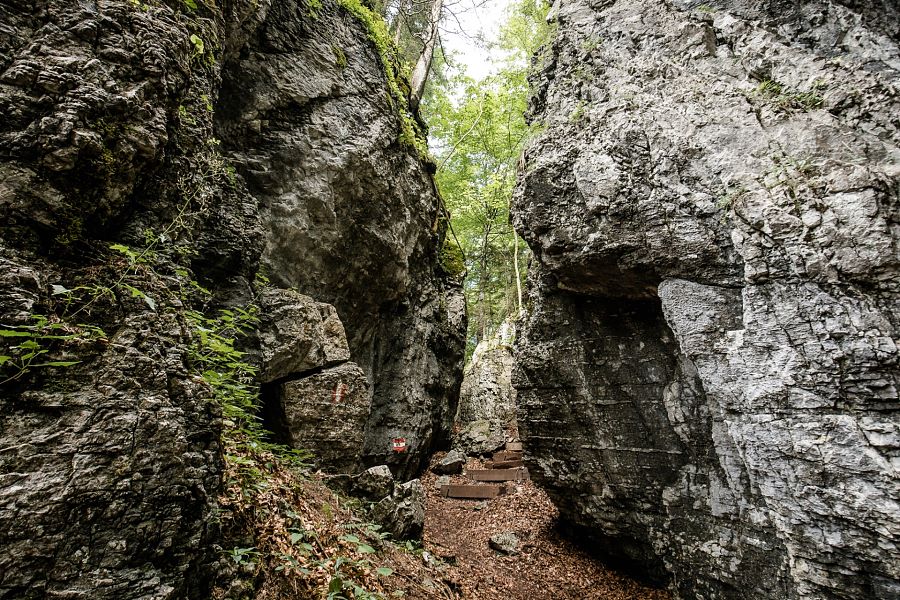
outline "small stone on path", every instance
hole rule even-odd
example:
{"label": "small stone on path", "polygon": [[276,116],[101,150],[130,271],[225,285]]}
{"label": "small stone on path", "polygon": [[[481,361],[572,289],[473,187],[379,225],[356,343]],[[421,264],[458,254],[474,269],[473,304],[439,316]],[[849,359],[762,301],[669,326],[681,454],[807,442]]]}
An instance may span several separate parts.
{"label": "small stone on path", "polygon": [[458,450],[454,449],[449,451],[445,457],[432,467],[432,470],[439,475],[449,475],[461,473],[466,461],[466,456]]}
{"label": "small stone on path", "polygon": [[490,537],[489,542],[489,546],[493,549],[505,555],[514,555],[518,553],[520,541],[517,535],[511,532],[503,532]]}

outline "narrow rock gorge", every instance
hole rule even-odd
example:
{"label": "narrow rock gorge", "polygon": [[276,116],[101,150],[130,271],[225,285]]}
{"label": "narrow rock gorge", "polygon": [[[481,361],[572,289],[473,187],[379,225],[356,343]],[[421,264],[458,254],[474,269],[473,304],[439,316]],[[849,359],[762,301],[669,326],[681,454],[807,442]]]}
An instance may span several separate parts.
{"label": "narrow rock gorge", "polygon": [[[0,4],[0,317],[4,338],[0,442],[0,598],[206,598],[222,551],[216,501],[223,488],[222,433],[236,423],[210,390],[225,390],[246,401],[248,376],[262,384],[263,419],[282,441],[314,452],[320,468],[355,474],[365,466],[387,463],[400,481],[414,477],[435,448],[448,441],[460,385],[466,316],[458,281],[445,272],[438,257],[447,225],[415,116],[408,112],[395,65],[367,8],[355,2],[132,0],[12,2]],[[405,438],[407,452],[393,452],[394,437]],[[239,350],[229,343],[235,333],[244,333]]]}
{"label": "narrow rock gorge", "polygon": [[765,599],[896,599],[900,595],[900,8],[895,0],[561,0],[512,2],[491,76],[448,77],[453,52],[435,44],[457,3],[345,0],[2,0],[0,12],[0,599],[217,600],[320,598],[516,598]]}
{"label": "narrow rock gorge", "polygon": [[567,525],[607,559],[669,586],[679,598],[896,598],[900,593],[900,524],[898,360],[900,269],[900,12],[895,2],[721,0],[714,2],[561,0],[552,10],[558,28],[551,43],[535,58],[529,118],[544,129],[525,152],[513,206],[515,225],[535,254],[529,273],[532,308],[517,342],[518,421],[531,474],[549,490]]}

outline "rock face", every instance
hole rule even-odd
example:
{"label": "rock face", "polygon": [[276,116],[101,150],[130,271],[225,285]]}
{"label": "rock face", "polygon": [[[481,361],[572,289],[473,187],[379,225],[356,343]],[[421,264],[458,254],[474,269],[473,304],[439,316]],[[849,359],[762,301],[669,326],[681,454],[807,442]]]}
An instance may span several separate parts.
{"label": "rock face", "polygon": [[445,455],[439,462],[432,467],[432,471],[440,475],[449,475],[461,473],[466,463],[466,455],[454,448]]}
{"label": "rock face", "polygon": [[513,344],[515,337],[515,325],[510,322],[504,322],[493,338],[484,340],[478,344],[464,373],[460,394],[459,410],[457,416],[457,423],[464,428],[477,421],[489,421],[492,434],[504,436],[508,426],[515,423],[515,390],[512,385],[511,379],[513,367]]}
{"label": "rock face", "polygon": [[425,492],[420,480],[415,479],[400,485],[396,486],[392,495],[384,498],[373,507],[370,514],[371,518],[382,527],[384,531],[391,534],[394,539],[401,540],[420,539],[423,531],[425,512]]}
{"label": "rock face", "polygon": [[[223,85],[215,117],[223,148],[259,204],[264,243],[262,263],[276,285],[293,288],[335,306],[347,333],[351,356],[369,378],[373,403],[362,461],[368,466],[388,463],[398,476],[412,476],[424,464],[431,446],[447,443],[460,382],[459,367],[464,347],[465,311],[461,289],[439,273],[438,258],[442,210],[431,178],[420,161],[400,140],[400,121],[391,105],[371,42],[360,34],[359,23],[328,6],[314,19],[304,3],[291,0],[272,3],[265,11],[265,21],[248,33],[246,46],[223,66]],[[391,452],[391,439],[406,438],[407,453]]]}
{"label": "rock face", "polygon": [[[18,332],[0,340],[0,598],[76,597],[159,600],[208,597],[208,564],[217,559],[214,511],[221,484],[221,411],[198,373],[192,342],[209,333],[193,325],[188,308],[211,312],[256,301],[263,310],[245,356],[257,364],[267,399],[284,397],[297,443],[336,443],[328,460],[335,469],[389,460],[399,475],[413,473],[432,446],[447,439],[459,382],[466,320],[458,289],[445,276],[437,257],[444,233],[439,204],[427,167],[408,143],[396,105],[389,100],[385,67],[362,21],[330,1],[310,5],[288,1],[110,0],[99,3],[8,1],[0,9],[0,268],[0,330]],[[319,438],[308,415],[327,409],[336,429]],[[36,343],[45,366],[21,370],[29,346]],[[258,298],[254,278],[262,266],[275,287]],[[398,433],[409,439],[409,454],[390,453],[390,437]]]}
{"label": "rock face", "polygon": [[893,3],[724,1],[715,3],[569,0],[555,5],[558,33],[535,66],[531,116],[547,128],[528,149],[514,204],[514,222],[536,256],[529,276],[533,309],[517,344],[518,421],[532,476],[548,488],[568,524],[590,538],[596,551],[665,582],[682,598],[893,598],[900,594],[900,486],[895,473],[900,462],[898,338],[900,334],[900,182],[899,13]]}

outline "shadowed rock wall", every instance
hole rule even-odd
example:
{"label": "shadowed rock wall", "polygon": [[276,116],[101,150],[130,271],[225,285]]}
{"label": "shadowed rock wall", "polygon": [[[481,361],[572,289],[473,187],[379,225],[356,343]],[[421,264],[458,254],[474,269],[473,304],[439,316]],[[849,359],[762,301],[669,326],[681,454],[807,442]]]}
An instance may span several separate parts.
{"label": "shadowed rock wall", "polygon": [[[264,233],[263,268],[279,286],[292,287],[335,306],[347,332],[352,358],[363,368],[372,387],[372,413],[368,423],[363,460],[365,466],[388,463],[400,476],[413,476],[433,446],[445,443],[455,409],[466,319],[461,288],[441,273],[437,255],[444,227],[435,185],[418,157],[400,141],[400,123],[388,94],[373,46],[350,16],[338,18],[331,7],[313,13],[301,1],[274,2],[260,25],[246,34],[248,43],[225,64],[216,125],[226,153],[260,207],[260,220]],[[409,452],[401,455],[391,451],[391,438],[406,437]]]}
{"label": "shadowed rock wall", "polygon": [[[42,360],[76,364],[35,368],[23,374],[5,363],[0,382],[0,598],[206,598],[210,563],[218,559],[214,513],[221,482],[220,411],[188,355],[196,330],[184,316],[187,307],[211,312],[252,300],[254,276],[263,265],[274,285],[250,353],[268,387],[311,390],[324,407],[337,389],[353,397],[346,420],[329,432],[311,429],[304,395],[284,412],[299,420],[298,443],[338,438],[343,451],[322,458],[341,471],[390,458],[400,476],[413,473],[432,446],[447,438],[461,375],[465,312],[455,285],[445,278],[437,257],[443,234],[439,203],[426,167],[401,137],[401,119],[389,98],[384,66],[362,23],[331,1],[315,7],[288,1],[10,1],[0,4],[0,241],[0,329],[23,332],[41,314],[55,327],[41,332],[69,337],[41,339]],[[388,450],[391,435],[409,437],[412,452],[398,456]],[[293,286],[337,307],[315,302],[285,288]],[[109,249],[111,243],[122,243],[146,255]],[[208,298],[188,282],[194,278],[213,292]],[[103,328],[104,334],[91,337],[79,323]],[[4,335],[2,356],[16,343]]]}
{"label": "shadowed rock wall", "polygon": [[529,277],[533,310],[517,344],[518,421],[532,475],[550,490],[568,524],[590,538],[595,551],[664,582],[682,598],[893,598],[900,592],[897,464],[900,459],[897,340],[900,335],[900,158],[898,14],[896,3],[787,2],[591,2],[568,0],[554,6],[559,32],[535,62],[530,116],[547,129],[527,150],[514,203],[514,223],[536,255]]}

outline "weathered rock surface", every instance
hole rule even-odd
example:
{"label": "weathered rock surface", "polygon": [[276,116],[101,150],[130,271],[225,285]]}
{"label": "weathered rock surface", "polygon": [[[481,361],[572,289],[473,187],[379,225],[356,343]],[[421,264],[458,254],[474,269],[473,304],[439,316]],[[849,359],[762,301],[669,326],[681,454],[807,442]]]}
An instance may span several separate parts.
{"label": "weathered rock surface", "polygon": [[351,488],[353,494],[376,501],[388,496],[393,494],[395,481],[389,468],[385,465],[378,465],[365,470],[354,478]]}
{"label": "weathered rock surface", "polygon": [[819,2],[631,2],[570,0],[556,4],[559,32],[536,66],[531,114],[547,128],[528,150],[514,205],[515,224],[536,255],[530,274],[533,309],[517,343],[518,422],[531,474],[553,495],[563,518],[599,552],[666,581],[681,598],[894,598],[900,594],[900,486],[895,472],[900,461],[898,342],[900,335],[900,131],[899,13],[893,3]]}
{"label": "weathered rock surface", "polygon": [[513,532],[503,532],[489,537],[489,547],[504,555],[514,555],[518,553],[521,541],[517,535]]}
{"label": "weathered rock surface", "polygon": [[456,449],[452,449],[436,464],[432,467],[432,471],[440,475],[448,475],[461,473],[466,463],[466,457],[464,453]]}
{"label": "weathered rock surface", "polygon": [[459,407],[456,421],[459,426],[465,428],[476,421],[487,421],[490,425],[489,438],[505,437],[508,428],[515,425],[515,392],[511,380],[514,360],[513,355],[513,344],[515,337],[515,324],[507,321],[502,324],[493,338],[484,340],[478,344],[464,372],[460,393]]}
{"label": "weathered rock surface", "polygon": [[366,422],[369,414],[370,398],[367,379],[361,369],[354,363],[347,363],[303,378],[286,382],[280,389],[279,403],[284,411],[285,421],[290,445],[296,448],[313,449],[316,464],[328,472],[353,473],[358,470],[360,449],[364,439]]}
{"label": "weathered rock surface", "polygon": [[261,351],[261,382],[268,383],[286,377],[294,376],[327,366],[332,366],[349,361],[350,355],[343,326],[333,306],[315,301],[311,298],[290,290],[271,288],[263,291],[259,300],[260,308],[259,339]]}
{"label": "weathered rock surface", "polygon": [[489,420],[479,420],[468,424],[458,431],[453,438],[454,448],[467,455],[473,456],[486,455],[501,449],[506,441],[506,433]]}
{"label": "weathered rock surface", "polygon": [[[460,380],[459,367],[464,351],[465,311],[461,289],[441,273],[437,258],[443,231],[440,203],[431,178],[416,155],[400,141],[400,119],[392,108],[376,53],[353,19],[327,3],[315,20],[302,2],[288,0],[267,5],[264,21],[250,33],[246,47],[228,61],[223,70],[223,86],[215,117],[223,148],[259,205],[264,238],[263,264],[275,284],[295,289],[336,307],[347,333],[352,360],[361,366],[371,383],[372,409],[364,450],[365,465],[389,464],[399,476],[411,476],[423,466],[431,447],[448,441]],[[408,452],[392,453],[391,438],[406,438]]]}
{"label": "weathered rock surface", "polygon": [[[321,435],[304,416],[294,435],[300,440],[329,442],[337,469],[390,460],[398,473],[412,473],[433,445],[447,439],[460,377],[465,316],[456,288],[444,276],[437,257],[444,230],[428,168],[400,138],[401,120],[387,99],[385,69],[362,23],[329,0],[314,12],[304,3],[242,0],[207,2],[109,0],[99,3],[12,0],[0,6],[0,244],[0,315],[4,327],[26,327],[34,315],[102,327],[106,338],[51,341],[45,358],[76,365],[41,368],[21,377],[6,364],[0,378],[0,598],[176,599],[208,597],[208,564],[218,559],[214,513],[222,467],[219,442],[224,421],[189,357],[193,330],[183,311],[243,305],[254,299],[254,278],[263,263],[278,290],[264,293],[259,337],[248,351],[268,385],[306,392],[348,435]],[[389,436],[402,431],[413,449],[405,456],[391,454]],[[294,396],[285,415],[309,411],[307,399]],[[109,250],[115,241],[138,251],[152,243],[149,254]],[[111,286],[116,298],[87,299],[103,286]],[[330,404],[341,387],[352,402]],[[286,290],[294,285],[317,301]]]}
{"label": "weathered rock surface", "polygon": [[371,509],[370,517],[382,527],[383,531],[390,533],[394,539],[401,540],[420,539],[424,528],[425,506],[425,492],[420,480],[415,479],[400,485],[396,486],[392,495],[383,499]]}

